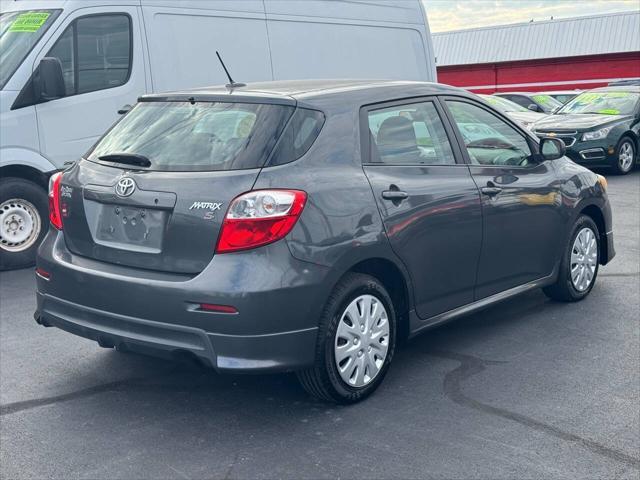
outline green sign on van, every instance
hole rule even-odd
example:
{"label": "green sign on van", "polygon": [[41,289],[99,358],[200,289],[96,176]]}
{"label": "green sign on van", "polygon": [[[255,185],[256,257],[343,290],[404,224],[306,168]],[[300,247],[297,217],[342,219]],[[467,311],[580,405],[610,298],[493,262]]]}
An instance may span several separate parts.
{"label": "green sign on van", "polygon": [[8,32],[27,32],[32,33],[38,31],[50,15],[48,12],[26,12],[18,16],[10,27]]}

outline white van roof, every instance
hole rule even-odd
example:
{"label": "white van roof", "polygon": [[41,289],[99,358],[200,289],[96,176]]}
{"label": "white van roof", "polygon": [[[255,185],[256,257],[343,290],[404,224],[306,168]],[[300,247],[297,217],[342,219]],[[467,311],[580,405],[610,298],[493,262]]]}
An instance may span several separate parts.
{"label": "white van roof", "polygon": [[267,2],[260,0],[217,0],[209,2],[201,0],[182,0],[178,2],[174,0],[0,0],[1,11],[8,11],[40,9],[72,9],[114,5],[154,6],[169,7],[178,9],[209,10],[262,13],[274,19],[280,17],[323,18],[392,23],[425,25],[425,15],[419,0],[396,2],[385,0],[358,0],[327,2],[326,0],[306,0],[298,2],[286,0],[271,0]]}
{"label": "white van roof", "polygon": [[140,0],[0,0],[0,6],[3,12],[14,11],[49,9],[65,9],[74,10],[78,8],[82,8],[113,5],[131,5],[135,6],[140,5]]}

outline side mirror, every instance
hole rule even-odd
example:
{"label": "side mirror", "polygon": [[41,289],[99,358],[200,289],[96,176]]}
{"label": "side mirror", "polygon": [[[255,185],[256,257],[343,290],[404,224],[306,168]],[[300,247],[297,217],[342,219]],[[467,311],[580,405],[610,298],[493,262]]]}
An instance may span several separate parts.
{"label": "side mirror", "polygon": [[40,62],[35,80],[36,94],[42,101],[47,101],[52,100],[66,96],[66,90],[61,62],[58,58],[52,57],[45,57]]}
{"label": "side mirror", "polygon": [[539,106],[533,103],[531,104],[529,104],[527,108],[532,111],[537,112],[539,111]]}
{"label": "side mirror", "polygon": [[129,104],[126,104],[120,108],[117,112],[120,115],[124,115],[128,113],[133,107]]}
{"label": "side mirror", "polygon": [[544,160],[555,160],[561,158],[565,155],[566,151],[566,147],[565,143],[561,140],[557,138],[547,137],[543,137],[540,142],[540,152]]}

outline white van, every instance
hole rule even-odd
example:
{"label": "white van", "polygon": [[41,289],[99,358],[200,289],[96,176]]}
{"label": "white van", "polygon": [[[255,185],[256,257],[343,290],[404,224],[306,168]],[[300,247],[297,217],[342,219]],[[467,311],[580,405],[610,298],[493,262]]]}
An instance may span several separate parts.
{"label": "white van", "polygon": [[377,1],[371,0],[241,0],[0,0],[0,213],[0,266],[7,269],[31,264],[39,241],[48,227],[46,186],[51,173],[81,156],[118,117],[126,112],[141,94],[227,83],[227,78],[214,52],[219,50],[235,81],[244,82],[278,79],[331,78],[376,78],[435,81],[436,73],[428,22],[420,0]]}

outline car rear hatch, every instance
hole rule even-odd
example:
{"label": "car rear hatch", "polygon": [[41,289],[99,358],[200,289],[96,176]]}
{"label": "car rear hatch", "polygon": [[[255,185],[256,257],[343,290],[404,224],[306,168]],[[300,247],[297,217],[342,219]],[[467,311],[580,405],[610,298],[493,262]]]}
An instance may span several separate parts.
{"label": "car rear hatch", "polygon": [[60,191],[64,238],[68,249],[75,254],[115,264],[178,273],[194,274],[203,270],[213,257],[223,219],[230,202],[241,193],[251,190],[260,171],[274,147],[295,107],[294,100],[286,99],[276,103],[239,97],[231,102],[227,99],[202,101],[178,98],[141,102],[107,133],[86,156],[62,176]]}

